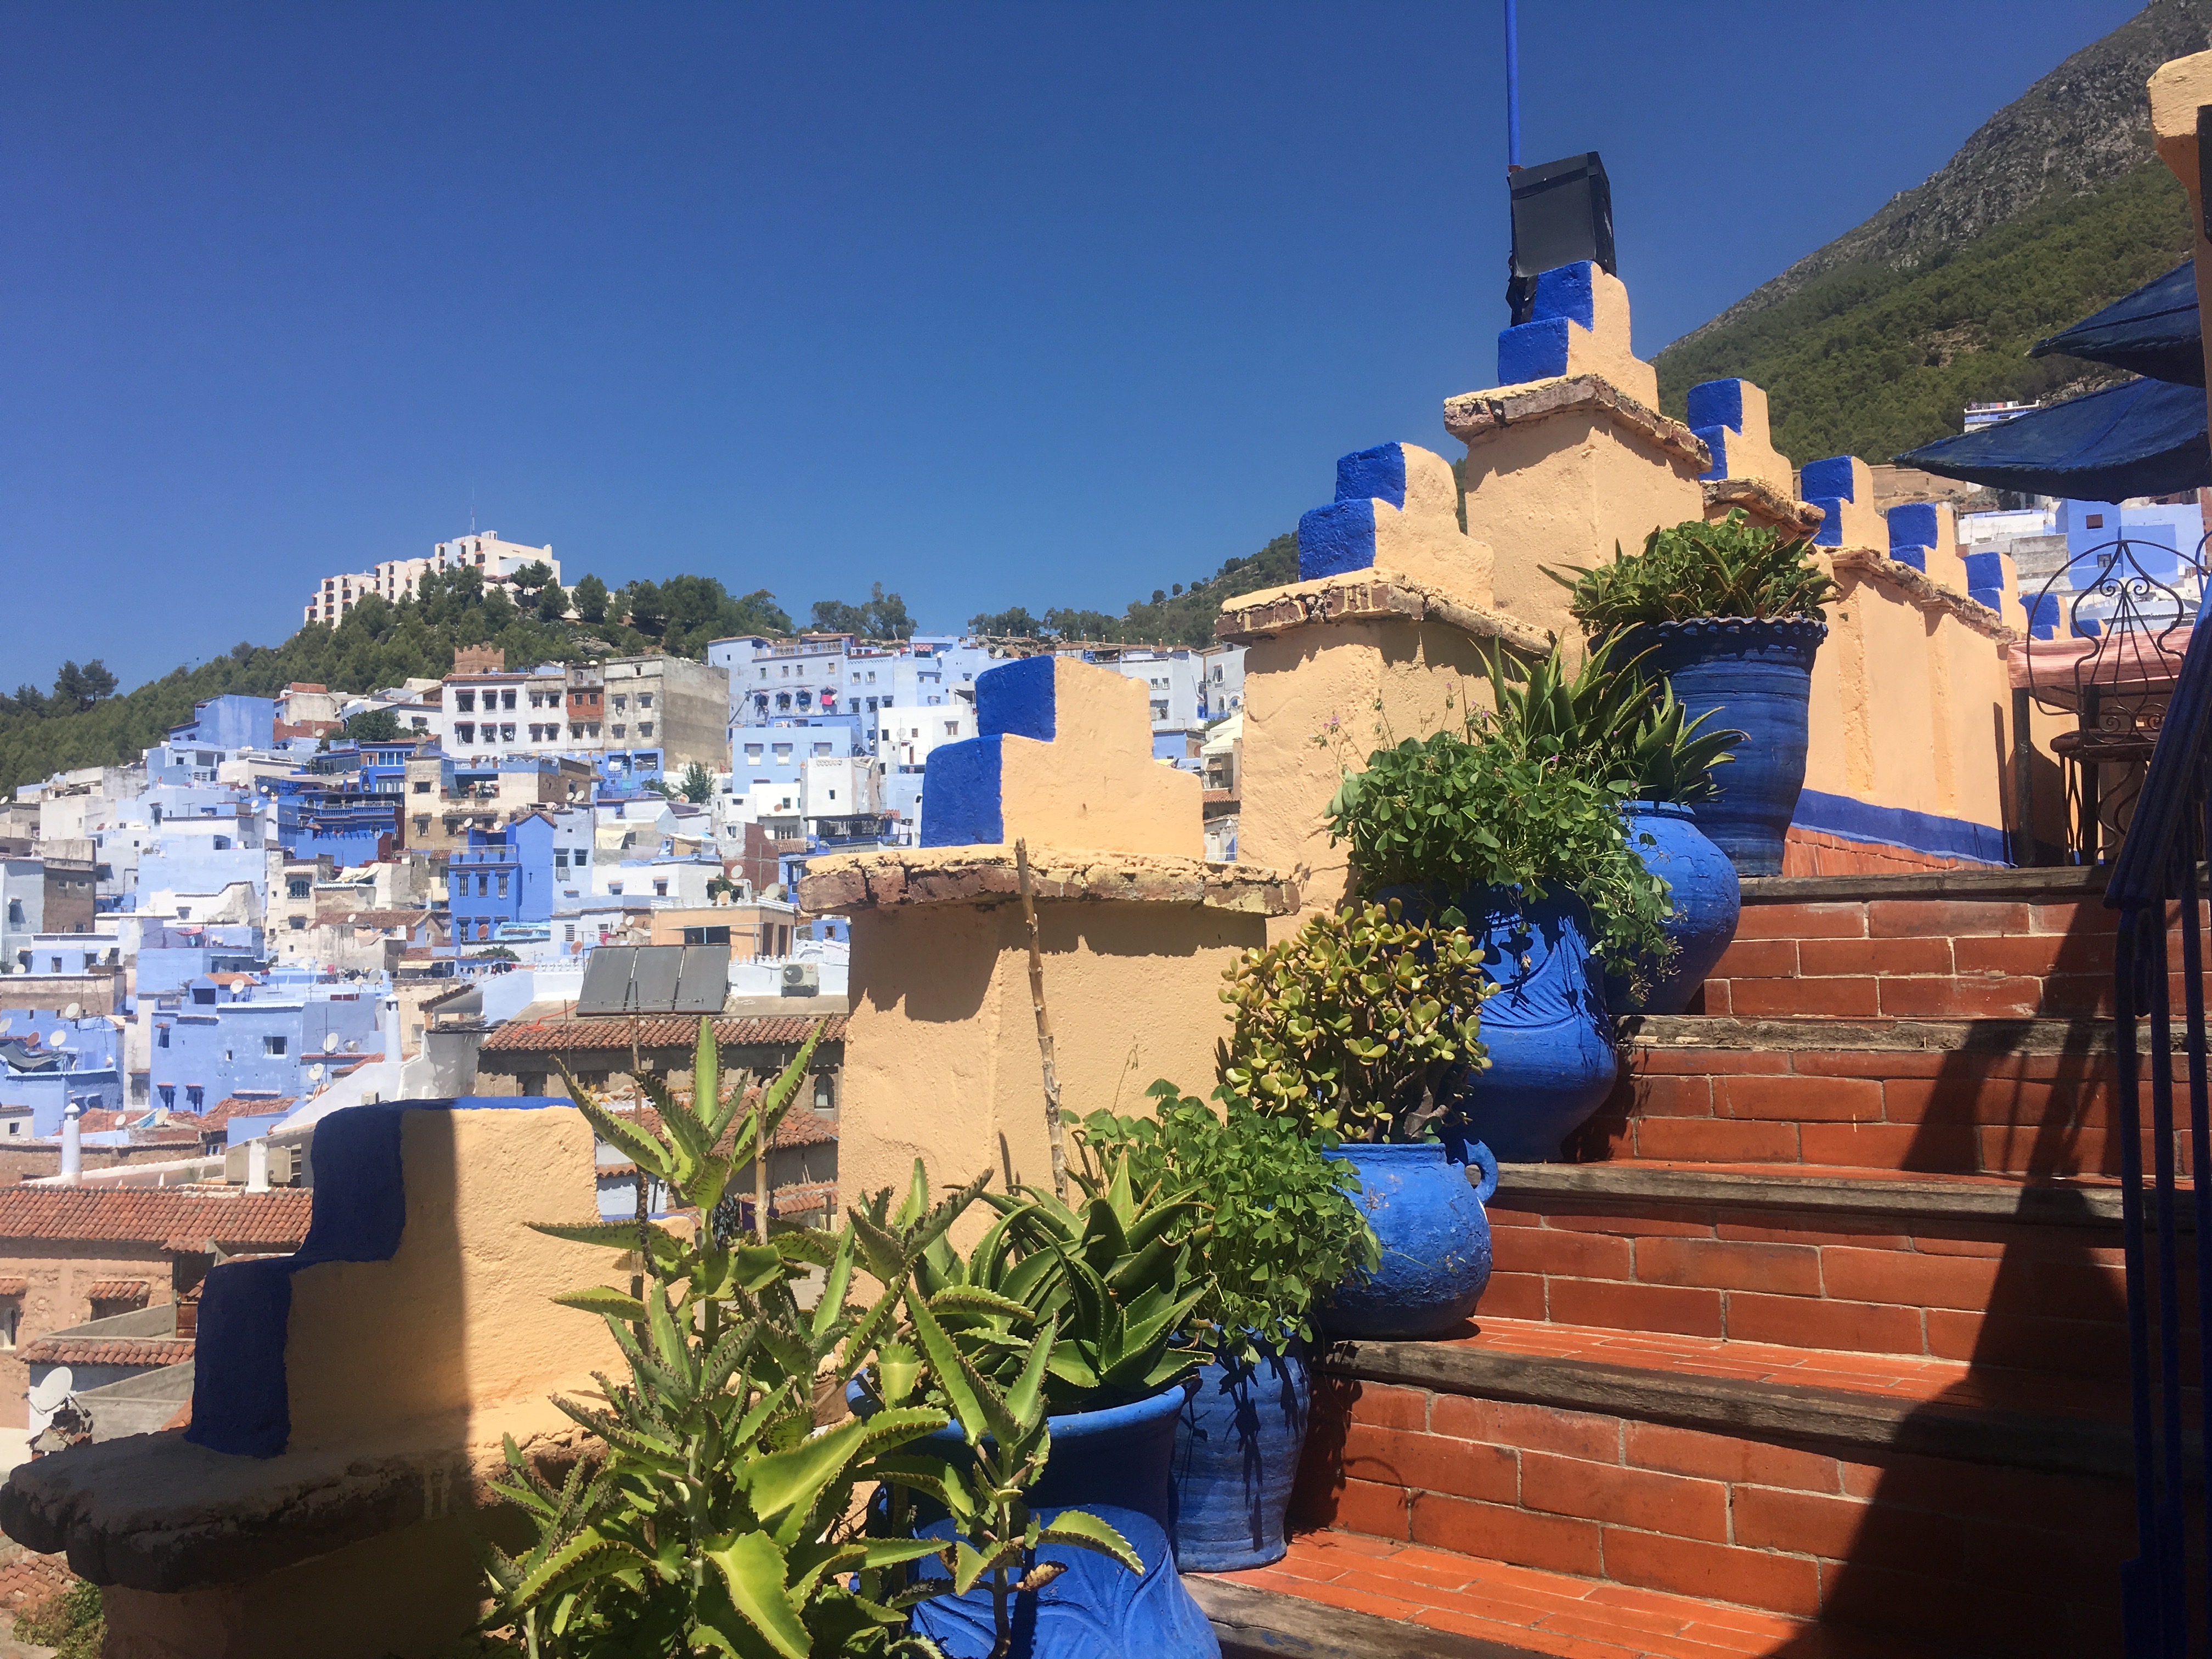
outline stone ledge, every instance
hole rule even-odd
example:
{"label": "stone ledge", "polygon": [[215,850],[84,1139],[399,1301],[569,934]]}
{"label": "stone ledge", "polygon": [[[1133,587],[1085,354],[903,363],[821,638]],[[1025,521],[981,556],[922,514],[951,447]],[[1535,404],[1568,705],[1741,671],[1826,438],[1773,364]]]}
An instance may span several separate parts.
{"label": "stone ledge", "polygon": [[[1500,1193],[1679,1205],[1978,1222],[1995,1220],[2056,1225],[2118,1227],[2123,1217],[2118,1188],[2019,1182],[1889,1180],[1839,1176],[1748,1174],[1597,1163],[1585,1164],[1501,1164]],[[2193,1218],[2185,1205],[2179,1211],[2183,1228],[2193,1230]]]}
{"label": "stone ledge", "polygon": [[[1301,901],[1293,878],[1265,867],[1182,858],[1042,847],[1032,853],[1033,891],[1039,900],[1188,904],[1235,913],[1274,916],[1295,914]],[[1018,901],[1018,882],[1013,850],[1001,845],[878,850],[814,860],[799,885],[800,907],[808,914],[850,913],[864,909],[938,903],[999,904]]]}
{"label": "stone ledge", "polygon": [[[424,1444],[367,1455],[347,1447],[265,1460],[226,1455],[186,1442],[180,1429],[81,1446],[20,1466],[0,1490],[0,1530],[35,1553],[66,1553],[71,1571],[96,1583],[170,1594],[242,1582],[417,1522],[465,1513],[493,1501],[486,1482],[504,1474],[500,1445]],[[546,1426],[531,1433],[518,1421],[516,1437],[526,1456],[557,1464],[574,1461],[585,1437],[581,1428]],[[541,1425],[552,1415],[550,1408],[530,1414]]]}
{"label": "stone ledge", "polygon": [[1702,486],[1707,507],[1743,507],[1753,520],[1792,535],[1810,536],[1826,519],[1826,510],[1810,502],[1800,501],[1757,477],[1706,480]]}
{"label": "stone ledge", "polygon": [[[2108,1018],[1988,1018],[1951,1020],[1815,1017],[1764,1019],[1695,1015],[1625,1016],[1620,1022],[1620,1036],[1632,1047],[1682,1051],[1721,1050],[1771,1052],[1957,1052],[1984,1054],[2060,1054],[2098,1055],[2112,1053],[2116,1026]],[[2183,1025],[2172,1024],[2174,1053],[2183,1053]],[[2148,1054],[2148,1029],[2137,1039]]]}
{"label": "stone ledge", "polygon": [[1478,638],[1494,639],[1510,648],[1535,657],[1549,651],[1549,635],[1504,614],[1466,602],[1394,571],[1380,570],[1325,577],[1242,595],[1225,603],[1215,629],[1217,639],[1243,644],[1310,626],[1370,621],[1440,622]]}
{"label": "stone ledge", "polygon": [[1364,1341],[1336,1344],[1320,1356],[1319,1369],[1331,1375],[1474,1397],[1596,1413],[1726,1434],[1772,1437],[1820,1448],[1892,1451],[2060,1474],[2128,1479],[2133,1473],[2132,1434],[2127,1423],[1958,1407],[1838,1389],[1686,1375],[1587,1360],[1553,1358],[1470,1349],[1449,1343]]}
{"label": "stone ledge", "polygon": [[[1188,1572],[1182,1582],[1207,1618],[1221,1643],[1222,1659],[1279,1659],[1291,1654],[1304,1659],[1522,1659],[1557,1651],[1553,1647],[1521,1646],[1338,1607],[1222,1577]],[[1532,1642],[1546,1633],[1531,1632]]]}
{"label": "stone ledge", "polygon": [[1914,872],[1887,875],[1744,877],[1740,883],[1742,905],[1898,900],[1967,899],[2079,902],[2102,897],[2110,872],[2107,865]]}
{"label": "stone ledge", "polygon": [[1594,374],[1491,389],[1449,398],[1443,404],[1443,423],[1449,433],[1472,448],[1500,437],[1510,428],[1571,412],[1593,414],[1627,435],[1656,447],[1697,477],[1712,469],[1710,448],[1683,423],[1661,415]]}
{"label": "stone ledge", "polygon": [[1978,634],[2008,645],[2019,642],[2024,635],[2007,624],[1996,611],[1933,580],[1919,569],[1867,549],[1841,549],[1833,555],[1835,569],[1861,574],[1899,590],[1924,610],[1939,610],[1951,615]]}

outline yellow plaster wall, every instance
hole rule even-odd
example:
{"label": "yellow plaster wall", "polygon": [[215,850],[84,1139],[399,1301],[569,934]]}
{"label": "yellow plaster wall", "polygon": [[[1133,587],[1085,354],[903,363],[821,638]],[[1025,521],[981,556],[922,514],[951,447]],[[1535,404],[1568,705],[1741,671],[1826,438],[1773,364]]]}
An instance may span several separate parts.
{"label": "yellow plaster wall", "polygon": [[1462,532],[1458,522],[1458,482],[1442,455],[1405,443],[1407,494],[1402,510],[1380,500],[1374,501],[1376,570],[1398,573],[1476,605],[1488,606],[1492,601],[1494,558],[1490,546]]}
{"label": "yellow plaster wall", "polygon": [[[1437,623],[1362,621],[1306,628],[1251,643],[1247,648],[1240,859],[1295,875],[1306,911],[1334,909],[1348,896],[1351,885],[1346,848],[1330,846],[1322,814],[1347,764],[1357,770],[1374,748],[1408,737],[1424,738],[1439,728],[1459,729],[1467,697],[1485,708],[1490,704],[1483,644],[1457,629]],[[1277,938],[1296,929],[1298,916],[1277,918],[1269,932]]]}
{"label": "yellow plaster wall", "polygon": [[1052,846],[1204,858],[1201,778],[1162,763],[1152,759],[1148,689],[1139,682],[1099,665],[1063,658],[1054,659],[1054,738],[1050,744],[1012,735],[1001,738],[1001,799],[1004,844],[1024,838],[1032,847]]}
{"label": "yellow plaster wall", "polygon": [[1743,424],[1741,431],[1729,428],[1724,443],[1726,477],[1753,479],[1762,482],[1794,501],[1795,466],[1772,445],[1768,398],[1764,389],[1747,380],[1739,380]]}
{"label": "yellow plaster wall", "polygon": [[1656,368],[1634,356],[1632,342],[1632,319],[1628,290],[1618,276],[1592,265],[1593,327],[1588,330],[1570,320],[1567,376],[1596,374],[1626,393],[1655,410],[1659,405]]}
{"label": "yellow plaster wall", "polygon": [[1839,501],[1828,508],[1831,517],[1823,526],[1824,532],[1840,523],[1839,540],[1832,537],[1826,544],[1832,547],[1869,549],[1887,556],[1889,544],[1887,515],[1875,504],[1875,494],[1870,470],[1863,460],[1853,456],[1850,459],[1853,489],[1852,499]]}
{"label": "yellow plaster wall", "polygon": [[[1040,1059],[1029,988],[1026,939],[1019,905],[941,903],[860,910],[853,915],[853,986],[840,1128],[840,1197],[847,1205],[885,1185],[902,1189],[918,1156],[939,1184],[958,1182],[1010,1159],[1019,1178],[1043,1187],[1050,1182]],[[1146,1109],[1144,1089],[1163,1075],[1203,1098],[1213,1087],[1215,1042],[1228,1030],[1220,975],[1241,951],[1265,943],[1264,918],[1189,905],[1042,901],[1039,906],[1047,1002],[1054,1021],[1063,1109],[1076,1118],[1104,1107],[1128,1115]]]}
{"label": "yellow plaster wall", "polygon": [[[2198,107],[2212,102],[2212,51],[2193,54],[2165,63],[2147,83],[2154,140],[2160,157],[2184,185],[2190,202],[2190,222],[2194,228],[2195,276],[2202,314],[2212,314],[2212,246],[2204,237],[2202,183],[2198,176],[2197,122]],[[2208,400],[2212,400],[2212,387],[2208,388]]]}
{"label": "yellow plaster wall", "polygon": [[1566,608],[1567,591],[1546,576],[1539,567],[1589,566],[1611,559],[1617,542],[1624,550],[1638,550],[1652,529],[1705,517],[1701,483],[1686,460],[1632,440],[1614,425],[1584,410],[1571,410],[1513,427],[1470,449],[1464,467],[1468,536],[1492,550],[1494,604],[1516,619],[1575,642],[1581,635]]}
{"label": "yellow plaster wall", "polygon": [[546,1237],[526,1226],[530,1221],[596,1221],[593,1134],[580,1112],[564,1108],[406,1112],[401,1131],[407,1218],[398,1249],[389,1261],[316,1263],[295,1273],[286,1355],[294,1453],[346,1443],[372,1448],[419,1433],[425,1424],[456,1425],[463,1444],[477,1441],[470,1425],[507,1407],[541,1406],[545,1395],[619,1359],[600,1322],[550,1304],[554,1294],[612,1279],[607,1252]]}

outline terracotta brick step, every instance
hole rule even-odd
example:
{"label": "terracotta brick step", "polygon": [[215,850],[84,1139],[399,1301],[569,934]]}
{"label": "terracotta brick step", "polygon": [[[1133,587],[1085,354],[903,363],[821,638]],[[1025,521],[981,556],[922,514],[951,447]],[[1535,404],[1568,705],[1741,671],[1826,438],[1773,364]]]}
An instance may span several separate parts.
{"label": "terracotta brick step", "polygon": [[[1974,889],[1937,890],[1926,878],[1764,880],[1744,883],[1745,906],[1735,941],[1707,980],[1698,1011],[1722,1016],[1943,1018],[2067,1017],[2111,1014],[2118,915],[2102,905],[2102,872],[1975,872],[2000,878]],[[2170,945],[2172,1006],[2182,1006],[2179,933]]]}
{"label": "terracotta brick step", "polygon": [[2001,1377],[1942,1360],[1912,1361],[1485,1319],[1480,1334],[1460,1342],[1342,1344],[1325,1355],[1295,1513],[1304,1522],[1409,1546],[1662,1595],[1694,1596],[1772,1616],[1896,1634],[1956,1653],[2037,1656],[2118,1653],[2118,1566],[2133,1550],[2129,1434],[2112,1415],[2119,1389],[2055,1379]]}
{"label": "terracotta brick step", "polygon": [[1185,1581],[1222,1638],[1224,1659],[1258,1659],[1289,1652],[1345,1659],[1494,1659],[1500,1654],[1532,1654],[1577,1659],[1748,1659],[1787,1653],[1793,1659],[1933,1659],[1933,1650],[1899,1646],[1895,1639],[1822,1626],[1811,1620],[1753,1612],[1710,1598],[1647,1590],[1348,1533],[1321,1530],[1295,1536],[1286,1559],[1269,1568],[1238,1573],[1190,1576]]}
{"label": "terracotta brick step", "polygon": [[[2124,1377],[2126,1316],[2118,1191],[1992,1182],[1875,1181],[1801,1166],[1790,1175],[1717,1174],[1690,1165],[1508,1165],[1489,1207],[1496,1268],[1480,1310],[1486,1329],[1498,1318],[1899,1356],[2075,1376]],[[2194,1295],[2184,1286],[2184,1328],[2195,1327]]]}
{"label": "terracotta brick step", "polygon": [[[1631,1158],[1683,1163],[1798,1164],[2057,1179],[2118,1174],[2122,1151],[2111,1130],[2116,1073],[2112,1023],[2097,1020],[1748,1019],[1680,1015],[1624,1020],[1628,1060],[1613,1097],[1566,1146],[1574,1162]],[[2189,1169],[2185,1132],[2176,1134],[2179,1168]],[[2174,1075],[2186,1077],[2177,1031]]]}

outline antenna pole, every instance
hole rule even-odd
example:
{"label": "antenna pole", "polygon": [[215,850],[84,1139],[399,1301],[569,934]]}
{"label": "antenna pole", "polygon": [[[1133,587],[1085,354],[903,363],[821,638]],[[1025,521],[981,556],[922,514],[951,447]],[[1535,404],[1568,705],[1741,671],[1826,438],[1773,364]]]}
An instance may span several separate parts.
{"label": "antenna pole", "polygon": [[1521,167],[1520,120],[1520,98],[1518,77],[1517,25],[1517,0],[1503,0],[1505,43],[1507,155],[1509,174]]}

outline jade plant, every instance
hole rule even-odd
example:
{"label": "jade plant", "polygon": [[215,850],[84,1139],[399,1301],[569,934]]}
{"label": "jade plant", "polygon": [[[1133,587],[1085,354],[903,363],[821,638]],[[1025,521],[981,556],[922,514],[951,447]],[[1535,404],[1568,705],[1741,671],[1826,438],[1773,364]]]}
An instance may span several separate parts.
{"label": "jade plant", "polygon": [[1147,1091],[1156,1104],[1152,1117],[1129,1118],[1102,1109],[1083,1120],[1078,1142],[1086,1161],[1119,1160],[1139,1187],[1194,1188],[1208,1194],[1213,1207],[1195,1247],[1204,1256],[1206,1290],[1191,1311],[1218,1355],[1230,1361],[1256,1363],[1261,1349],[1316,1337],[1310,1316],[1316,1303],[1355,1272],[1371,1271],[1380,1260],[1377,1241],[1357,1200],[1361,1183],[1350,1160],[1330,1156],[1291,1119],[1264,1113],[1226,1088],[1216,1090],[1220,1114],[1163,1079]]}
{"label": "jade plant", "polygon": [[1626,556],[1618,544],[1610,563],[1545,573],[1571,591],[1570,611],[1585,631],[1597,636],[1638,625],[1711,617],[1826,619],[1823,606],[1836,598],[1835,581],[1815,562],[1807,537],[1784,538],[1777,530],[1752,525],[1739,507],[1719,521],[1691,520],[1651,531],[1639,555]]}
{"label": "jade plant", "polygon": [[1325,1143],[1410,1143],[1422,1139],[1449,1109],[1448,1079],[1456,1068],[1487,1064],[1478,1035],[1480,1004],[1491,992],[1474,941],[1453,911],[1428,922],[1408,920],[1396,898],[1310,916],[1297,933],[1267,948],[1249,951],[1225,971],[1222,998],[1232,1009],[1232,1028],[1218,1066],[1222,1085],[1261,1111],[1285,1116]]}

